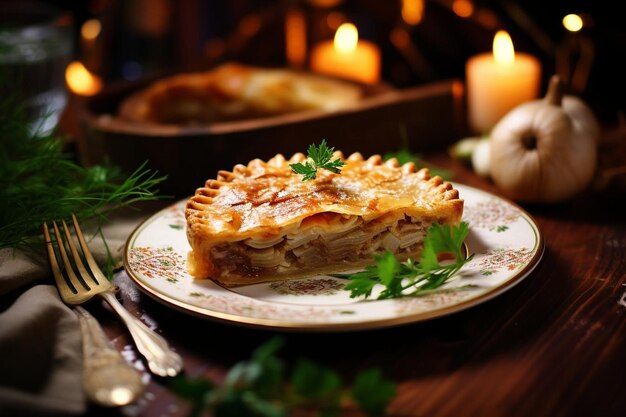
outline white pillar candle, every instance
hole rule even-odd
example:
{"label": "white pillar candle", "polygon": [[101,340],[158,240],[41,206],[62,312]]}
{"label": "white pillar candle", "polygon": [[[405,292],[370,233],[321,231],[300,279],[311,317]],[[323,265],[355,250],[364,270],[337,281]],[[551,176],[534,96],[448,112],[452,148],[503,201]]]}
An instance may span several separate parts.
{"label": "white pillar candle", "polygon": [[469,59],[466,65],[467,100],[468,110],[468,120],[470,129],[476,133],[485,134],[507,113],[519,104],[532,100],[538,97],[540,89],[541,67],[539,60],[532,55],[521,53],[515,53],[512,42],[508,34],[503,31],[499,31],[494,38],[493,47],[493,53],[486,53],[477,55]]}

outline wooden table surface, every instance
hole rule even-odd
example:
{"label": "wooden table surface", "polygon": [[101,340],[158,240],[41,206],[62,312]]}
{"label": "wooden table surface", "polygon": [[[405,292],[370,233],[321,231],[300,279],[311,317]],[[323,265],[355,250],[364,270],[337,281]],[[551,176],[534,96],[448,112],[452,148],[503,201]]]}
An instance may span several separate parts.
{"label": "wooden table surface", "polygon": [[[545,253],[536,270],[520,283],[496,298],[462,312],[425,322],[386,329],[345,333],[284,333],[286,344],[281,353],[287,361],[301,357],[313,359],[339,371],[348,382],[360,368],[377,367],[398,384],[398,393],[388,408],[389,416],[531,416],[536,417],[583,416],[626,416],[626,263],[626,216],[618,197],[607,194],[587,193],[567,203],[549,206],[523,206],[536,220],[545,239]],[[191,377],[205,376],[218,383],[233,364],[249,357],[251,350],[277,333],[222,324],[190,316],[173,310],[138,292],[122,271],[116,279],[130,286],[123,292],[126,307],[144,319],[148,318],[184,357],[186,375]],[[183,416],[188,412],[187,404],[168,391],[165,379],[151,378],[146,395],[137,403],[116,411],[92,409],[92,413],[100,415],[153,416]],[[429,161],[454,170],[456,182],[499,193],[489,182],[476,176],[464,166],[442,154],[428,156]],[[119,349],[132,358],[135,349],[113,314],[91,308]]]}

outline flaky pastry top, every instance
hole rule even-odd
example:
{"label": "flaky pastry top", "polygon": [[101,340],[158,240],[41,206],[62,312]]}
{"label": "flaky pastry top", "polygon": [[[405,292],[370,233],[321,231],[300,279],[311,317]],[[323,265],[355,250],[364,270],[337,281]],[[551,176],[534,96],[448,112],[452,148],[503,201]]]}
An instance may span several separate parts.
{"label": "flaky pastry top", "polygon": [[266,162],[259,159],[252,160],[248,165],[236,165],[232,171],[219,171],[216,179],[211,179],[188,200],[185,214],[188,224],[188,233],[206,235],[222,241],[237,240],[257,236],[267,236],[280,233],[282,229],[299,224],[305,218],[324,213],[335,213],[343,215],[358,215],[369,221],[393,211],[402,210],[405,215],[426,217],[451,223],[460,221],[463,209],[463,201],[450,183],[437,176],[431,178],[428,168],[417,170],[414,163],[407,163],[401,166],[395,157],[384,162],[379,154],[365,160],[360,153],[354,153],[346,159],[340,151],[336,151],[332,157],[346,162],[339,175],[324,169],[319,169],[315,180],[302,181],[302,176],[293,172],[289,164],[304,162],[307,157],[300,153],[294,154],[288,161],[281,153]]}

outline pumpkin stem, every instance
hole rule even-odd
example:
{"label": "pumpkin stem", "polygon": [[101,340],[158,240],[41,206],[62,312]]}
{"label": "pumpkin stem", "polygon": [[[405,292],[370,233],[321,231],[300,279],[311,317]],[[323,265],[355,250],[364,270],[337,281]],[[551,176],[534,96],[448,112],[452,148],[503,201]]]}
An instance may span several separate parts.
{"label": "pumpkin stem", "polygon": [[545,98],[547,103],[553,105],[560,106],[564,92],[564,85],[559,76],[554,74],[551,78]]}

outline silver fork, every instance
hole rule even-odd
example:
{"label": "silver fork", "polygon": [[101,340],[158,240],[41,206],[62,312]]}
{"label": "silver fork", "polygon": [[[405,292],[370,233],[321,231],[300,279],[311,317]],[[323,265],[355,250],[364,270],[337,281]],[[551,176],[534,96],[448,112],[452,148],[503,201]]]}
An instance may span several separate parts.
{"label": "silver fork", "polygon": [[[101,297],[111,306],[127,327],[139,351],[146,359],[150,370],[157,375],[167,377],[172,377],[178,374],[182,368],[183,362],[181,357],[169,347],[167,341],[126,310],[119,302],[114,294],[116,287],[110,283],[98,266],[89,249],[79,225],[76,217],[72,215],[75,232],[91,274],[86,269],[75,245],[73,239],[65,221],[61,221],[65,234],[64,239],[55,221],[53,227],[59,253],[68,276],[67,282],[60,274],[60,279],[55,276],[61,297],[69,305],[79,305],[87,301],[96,295]],[[53,271],[60,270],[50,236],[48,226],[44,222],[44,234]],[[68,246],[79,276],[75,273],[65,248],[64,240]]]}

